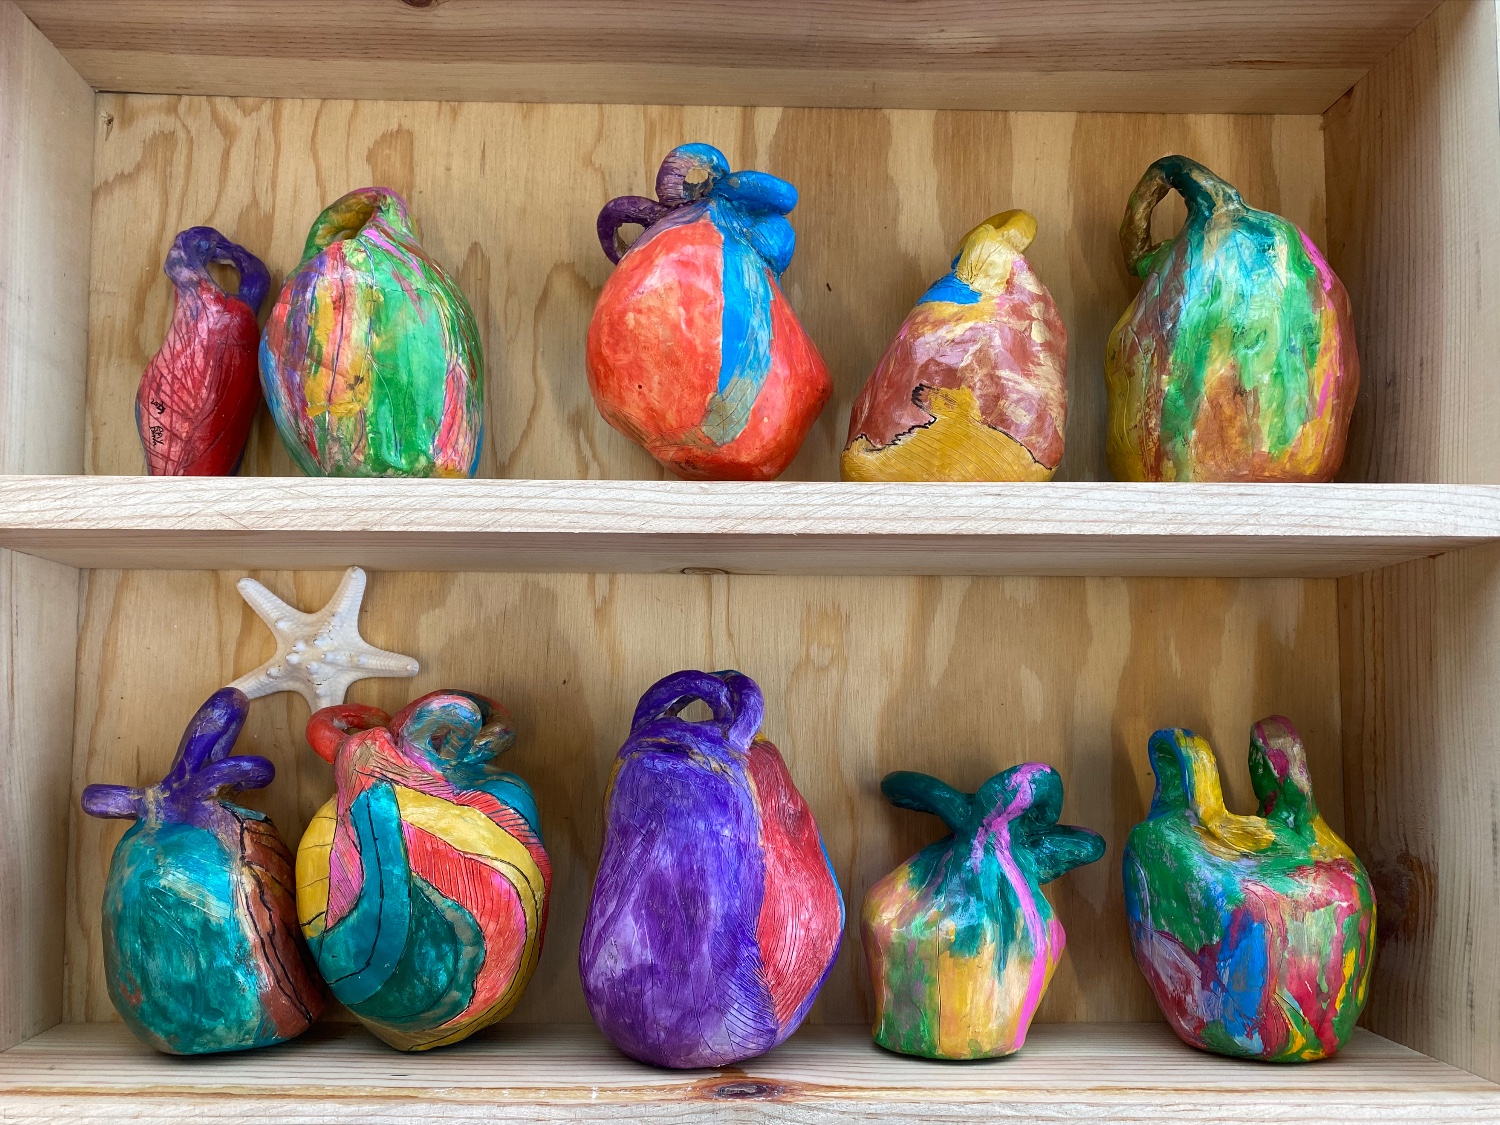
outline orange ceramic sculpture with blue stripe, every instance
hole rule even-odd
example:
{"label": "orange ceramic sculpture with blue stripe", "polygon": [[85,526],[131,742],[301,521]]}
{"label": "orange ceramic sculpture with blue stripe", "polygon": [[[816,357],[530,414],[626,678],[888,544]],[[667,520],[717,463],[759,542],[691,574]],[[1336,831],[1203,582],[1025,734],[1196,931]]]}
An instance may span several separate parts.
{"label": "orange ceramic sculpture with blue stripe", "polygon": [[1097,861],[1104,853],[1104,839],[1088,829],[1058,824],[1064,792],[1058,773],[1042,763],[1025,763],[993,776],[971,796],[923,773],[899,772],[886,776],[881,789],[894,805],[940,816],[951,833],[918,853],[871,888],[863,905],[862,934],[875,997],[874,1041],[891,1051],[926,1057],[961,1060],[1004,1056],[1019,1050],[1064,949],[1065,932],[1039,887],[1077,866]]}
{"label": "orange ceramic sculpture with blue stripe", "polygon": [[[676,147],[662,163],[656,182],[657,200],[627,196],[610,201],[598,216],[598,234],[606,254],[618,264],[599,295],[589,329],[586,359],[591,390],[603,418],[677,475],[694,479],[772,480],[787,469],[832,391],[826,364],[789,305],[777,281],[792,259],[796,235],[786,217],[797,201],[796,188],[782,179],[756,171],[731,172],[722,152],[704,143]],[[628,223],[644,226],[644,234],[621,255],[616,232]]]}
{"label": "orange ceramic sculpture with blue stripe", "polygon": [[1219,1054],[1281,1062],[1320,1060],[1336,1053],[1352,1033],[1365,1002],[1375,941],[1375,900],[1364,866],[1322,818],[1315,803],[1302,739],[1288,720],[1273,716],[1254,725],[1249,768],[1259,804],[1258,816],[1239,816],[1226,811],[1212,749],[1204,739],[1183,728],[1157,731],[1148,749],[1157,784],[1147,819],[1131,830],[1124,855],[1125,902],[1135,957],[1171,1027],[1189,1044]]}
{"label": "orange ceramic sculpture with blue stripe", "polygon": [[322,708],[310,719],[307,738],[317,752],[334,763],[336,794],[313,818],[298,848],[297,902],[300,921],[317,964],[334,995],[382,1040],[401,1050],[421,1050],[453,1043],[504,1017],[517,1003],[538,961],[547,914],[550,866],[540,838],[535,802],[525,782],[495,762],[516,740],[510,717],[498,704],[472,693],[440,690],[413,701],[393,719],[375,708],[353,705]]}
{"label": "orange ceramic sculpture with blue stripe", "polygon": [[1038,226],[1029,212],[1014,210],[992,216],[963,237],[951,271],[932,285],[906,319],[853,406],[840,472],[846,481],[1040,481],[1051,479],[1063,455],[1067,397],[1067,334],[1058,308],[1022,253],[1034,240]]}

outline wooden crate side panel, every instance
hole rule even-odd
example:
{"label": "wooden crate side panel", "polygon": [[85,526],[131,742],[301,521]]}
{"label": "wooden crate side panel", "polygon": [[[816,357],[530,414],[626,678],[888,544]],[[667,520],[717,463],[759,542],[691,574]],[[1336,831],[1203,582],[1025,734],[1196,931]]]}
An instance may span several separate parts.
{"label": "wooden crate side panel", "polygon": [[1500,1078],[1500,735],[1495,685],[1500,682],[1500,548],[1485,546],[1339,580],[1346,810],[1351,842],[1370,866],[1378,899],[1379,947],[1366,1025],[1379,1033],[1492,1080]]}
{"label": "wooden crate side panel", "polygon": [[[0,473],[77,473],[82,471],[94,93],[12,2],[0,0]],[[69,765],[71,758],[79,579],[74,568],[0,550],[0,900],[0,1050],[55,1024],[61,1018],[65,887],[67,879]]]}
{"label": "wooden crate side panel", "polygon": [[83,470],[82,444],[87,343],[94,93],[10,0],[0,0],[0,473],[77,473]]}
{"label": "wooden crate side panel", "polygon": [[[480,475],[494,477],[655,479],[662,473],[653,460],[598,417],[583,370],[586,329],[595,298],[610,269],[594,234],[598,208],[614,195],[649,193],[661,156],[683,140],[709,141],[724,149],[734,167],[770,170],[798,185],[797,256],[783,280],[788,296],[830,364],[836,391],[786,479],[836,479],[852,401],[918,295],[947,268],[954,244],[973,224],[1000,209],[1023,205],[1036,213],[1042,230],[1028,255],[1062,309],[1070,334],[1071,408],[1061,479],[1105,479],[1103,355],[1107,336],[1135,290],[1121,256],[1117,233],[1128,194],[1150,161],[1177,150],[1196,156],[1238,184],[1251,202],[1287,214],[1323,240],[1321,120],[1315,117],[1180,116],[306,101],[102,95],[97,140],[87,471],[136,474],[144,470],[131,411],[139,374],[165,332],[172,294],[160,265],[177,230],[209,222],[262,256],[279,279],[298,262],[308,227],[321,208],[347,190],[375,182],[395,188],[409,199],[429,249],[458,279],[472,302],[483,336],[488,367],[487,434]],[[263,414],[242,471],[273,476],[295,471]],[[1163,206],[1160,225],[1178,221],[1181,208]]]}
{"label": "wooden crate side panel", "polygon": [[1497,20],[1494,0],[1445,3],[1326,115],[1329,256],[1352,298],[1364,373],[1343,474],[1348,480],[1451,483],[1500,482],[1500,384],[1494,362],[1500,351],[1500,88],[1497,84]]}
{"label": "wooden crate side panel", "polygon": [[0,714],[0,912],[0,1050],[56,1024],[62,1018],[65,899],[68,881],[70,783],[80,577],[75,569],[17,553],[0,550]]}
{"label": "wooden crate side panel", "polygon": [[[391,708],[430,688],[463,686],[491,693],[516,714],[521,738],[508,765],[535,786],[555,874],[554,903],[540,968],[513,1019],[523,1022],[586,1022],[576,964],[578,941],[599,850],[603,789],[638,695],[657,678],[680,667],[740,668],[761,682],[768,699],[767,733],[782,749],[823,830],[853,921],[870,884],[940,833],[935,820],[886,806],[877,785],[891,769],[920,769],[971,789],[998,770],[1024,760],[1049,761],[1062,772],[1068,796],[1063,819],[1103,832],[1110,848],[1102,862],[1068,875],[1048,888],[1068,934],[1068,950],[1041,1011],[1045,1021],[1156,1020],[1156,1007],[1130,956],[1122,904],[1119,848],[1149,803],[1152,781],[1144,745],[1157,726],[1186,724],[1210,737],[1221,754],[1231,807],[1253,809],[1245,756],[1250,722],[1274,711],[1292,716],[1307,736],[1319,801],[1336,826],[1342,823],[1335,586],[1331,580],[833,578],[375,573],[370,578],[363,631],[371,643],[417,655],[425,669],[414,682],[363,680],[350,698]],[[90,782],[147,783],[161,778],[188,716],[211,691],[270,655],[268,632],[237,597],[232,572],[93,571],[86,585],[73,789]],[[247,799],[269,811],[291,842],[331,790],[331,771],[301,741],[308,708],[300,698],[283,695],[254,703],[238,751],[271,757],[280,771],[272,787]],[[68,928],[68,1018],[110,1019],[97,927],[104,875],[122,824],[75,818]],[[812,1019],[832,1023],[862,1022],[869,1016],[869,988],[854,926]],[[276,593],[306,608],[329,597],[336,572],[259,573]]]}

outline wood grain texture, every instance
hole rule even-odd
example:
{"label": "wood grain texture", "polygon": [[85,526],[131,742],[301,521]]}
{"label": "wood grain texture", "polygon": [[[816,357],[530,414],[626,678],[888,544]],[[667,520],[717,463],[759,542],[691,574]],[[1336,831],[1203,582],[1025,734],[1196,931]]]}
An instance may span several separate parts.
{"label": "wood grain texture", "polygon": [[174,0],[22,0],[22,5],[97,89],[202,94],[568,102],[683,102],[707,104],[1146,111],[1321,112],[1431,11],[1437,0],[1366,0],[1355,7],[1335,0],[1281,0],[1250,6],[1227,0],[1149,0],[1125,6],[1103,0],[944,0],[916,5],[884,0],[841,0],[809,6],[785,0],[703,4],[669,0],[623,5],[574,0],[540,6],[519,0],[341,0],[203,4]]}
{"label": "wood grain texture", "polygon": [[[1045,760],[1060,770],[1068,792],[1062,819],[1102,832],[1111,848],[1105,859],[1049,886],[1070,945],[1040,1013],[1041,1020],[1155,1019],[1155,1005],[1131,960],[1121,899],[1118,846],[1148,805],[1152,786],[1145,741],[1158,726],[1183,724],[1204,733],[1221,752],[1229,803],[1238,812],[1253,807],[1246,760],[1250,723],[1275,711],[1292,716],[1307,738],[1318,797],[1337,831],[1341,806],[1334,582],[1313,580],[815,578],[637,575],[408,575],[371,575],[360,631],[373,644],[417,655],[424,669],[414,681],[360,681],[350,699],[390,709],[439,686],[486,692],[513,711],[520,739],[507,764],[535,789],[554,875],[551,918],[539,968],[512,1020],[523,1023],[587,1022],[577,969],[578,942],[599,847],[604,786],[640,692],[676,668],[737,668],[759,680],[768,700],[767,734],[780,748],[823,833],[852,916],[870,884],[938,834],[930,818],[890,808],[877,792],[880,778],[893,769],[920,769],[970,791],[993,772],[1024,760]],[[234,590],[235,572],[92,571],[85,586],[73,779],[75,796],[87,782],[136,783],[161,776],[185,720],[210,692],[270,655],[271,637]],[[290,843],[332,791],[330,768],[302,742],[308,707],[300,697],[281,695],[254,704],[238,750],[269,757],[280,771],[270,788],[246,798],[269,811]],[[97,925],[102,882],[121,825],[74,816],[69,896],[67,1012],[73,1020],[109,1019]],[[811,1019],[835,1023],[868,1019],[868,984],[853,930]],[[258,574],[275,593],[300,607],[322,605],[335,587],[337,572]]]}
{"label": "wood grain texture", "polygon": [[10,0],[0,0],[0,473],[78,473],[83,469],[82,442],[88,318],[88,289],[94,138],[92,91]]}
{"label": "wood grain texture", "polygon": [[1017,1125],[1109,1122],[1238,1125],[1246,1121],[1335,1125],[1362,1122],[1450,1125],[1493,1120],[1500,1107],[1500,1088],[1361,1030],[1338,1058],[1316,1066],[1267,1067],[1198,1053],[1180,1044],[1163,1025],[1075,1025],[1035,1028],[1024,1051],[1012,1058],[952,1065],[896,1056],[874,1047],[862,1029],[803,1029],[783,1046],[736,1069],[671,1072],[638,1065],[615,1052],[592,1027],[496,1028],[452,1049],[413,1059],[399,1057],[359,1030],[325,1028],[282,1048],[181,1062],[153,1054],[117,1026],[69,1024],[0,1056],[0,1108],[15,1125],[72,1125],[76,1122],[280,1121],[313,1122],[609,1121],[820,1124],[852,1121],[904,1124],[999,1120]]}
{"label": "wood grain texture", "polygon": [[1500,121],[1496,4],[1490,0],[1445,3],[1326,115],[1330,260],[1351,294],[1363,371],[1342,477],[1347,480],[1488,483],[1500,481],[1500,388],[1492,367],[1500,342]]}
{"label": "wood grain texture", "polygon": [[[1059,305],[1070,332],[1070,425],[1059,480],[1103,479],[1104,340],[1133,293],[1116,232],[1139,172],[1162,154],[1181,150],[1236,182],[1251,203],[1284,213],[1323,239],[1321,122],[1315,117],[1091,115],[371,102],[270,101],[111,95],[102,98],[97,140],[87,472],[140,474],[144,463],[131,415],[135,386],[168,321],[171,287],[159,268],[173,236],[189,224],[210,223],[264,259],[278,279],[296,264],[310,224],[323,206],[347,190],[377,182],[408,198],[428,251],[456,277],[474,306],[488,358],[487,434],[481,477],[657,479],[663,470],[599,417],[588,391],[583,354],[589,314],[610,266],[596,242],[595,219],[607,199],[649,189],[662,156],[678,143],[698,139],[722,148],[733,167],[769,170],[798,186],[798,252],[782,286],[830,366],[836,390],[787,478],[836,480],[851,402],[918,295],[947,268],[954,243],[983,217],[1014,205],[1031,209],[1042,228],[1027,256]],[[282,476],[294,470],[263,414],[242,472]],[[1163,207],[1160,223],[1180,221],[1181,211]]]}
{"label": "wood grain texture", "polygon": [[1500,538],[1500,490],[1492,486],[1236,485],[1075,483],[983,485],[910,484],[375,480],[102,477],[0,478],[0,545],[84,567],[130,568],[323,567],[359,564],[373,569],[568,572],[677,572],[712,569],[739,573],[1335,576]]}
{"label": "wood grain texture", "polygon": [[[93,143],[93,92],[9,0],[0,0],[0,470],[9,473],[81,473]],[[67,876],[66,812],[73,708],[79,578],[70,567],[0,550],[0,743],[5,757],[0,776],[0,1047],[7,1047],[57,1022],[61,1015],[63,887]]]}
{"label": "wood grain texture", "polygon": [[1369,865],[1379,904],[1379,944],[1366,1026],[1416,1048],[1491,1079],[1500,1078],[1500,862],[1494,842],[1500,821],[1500,729],[1495,686],[1500,679],[1500,548],[1483,547],[1339,581],[1348,839]]}

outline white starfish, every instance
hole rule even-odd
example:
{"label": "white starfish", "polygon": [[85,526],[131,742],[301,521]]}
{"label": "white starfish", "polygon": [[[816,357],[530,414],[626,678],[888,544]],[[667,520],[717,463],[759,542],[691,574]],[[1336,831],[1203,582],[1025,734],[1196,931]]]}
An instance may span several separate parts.
{"label": "white starfish", "polygon": [[230,684],[253,699],[284,691],[297,691],[305,697],[313,710],[342,703],[349,687],[359,679],[370,677],[413,677],[420,669],[416,659],[370,646],[358,633],[358,617],[366,584],[366,573],[359,566],[347,569],[332,599],[316,613],[305,613],[291,607],[258,582],[246,576],[236,583],[241,595],[272,632],[278,648],[274,658]]}

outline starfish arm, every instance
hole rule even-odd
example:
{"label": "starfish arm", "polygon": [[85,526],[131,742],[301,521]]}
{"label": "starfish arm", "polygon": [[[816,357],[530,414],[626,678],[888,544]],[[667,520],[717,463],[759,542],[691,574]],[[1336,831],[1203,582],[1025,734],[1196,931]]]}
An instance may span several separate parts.
{"label": "starfish arm", "polygon": [[312,621],[312,616],[295,609],[275,595],[261,583],[248,577],[242,577],[236,584],[240,595],[267,626],[278,636],[284,631],[278,626],[283,620],[294,625]]}
{"label": "starfish arm", "polygon": [[227,686],[240,690],[250,699],[260,698],[277,692],[294,689],[289,681],[284,664],[277,657],[240,677]]}

